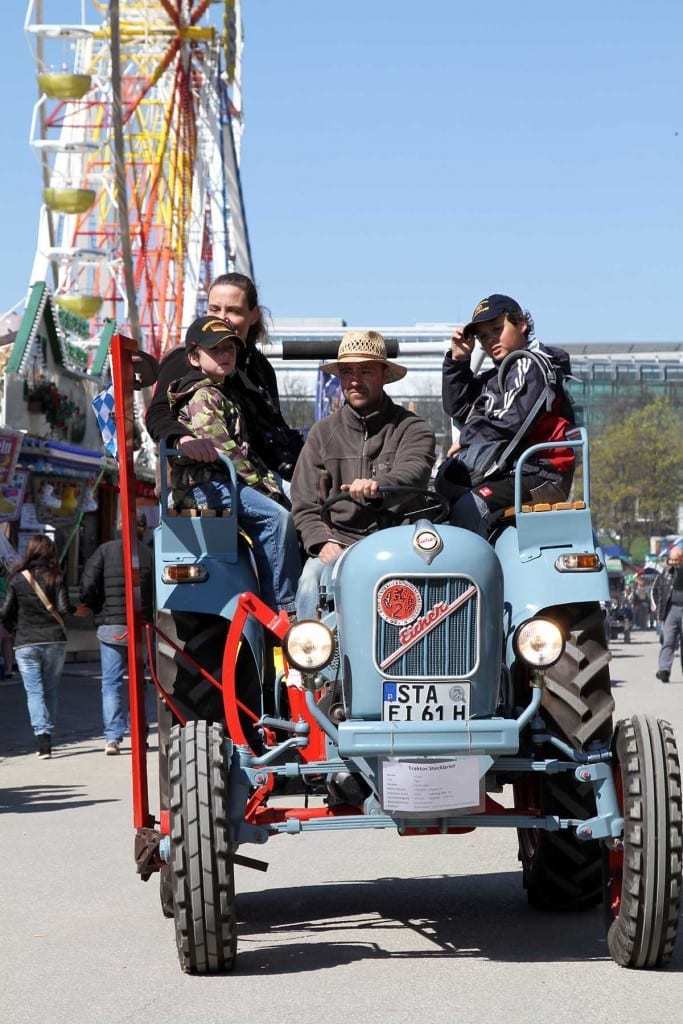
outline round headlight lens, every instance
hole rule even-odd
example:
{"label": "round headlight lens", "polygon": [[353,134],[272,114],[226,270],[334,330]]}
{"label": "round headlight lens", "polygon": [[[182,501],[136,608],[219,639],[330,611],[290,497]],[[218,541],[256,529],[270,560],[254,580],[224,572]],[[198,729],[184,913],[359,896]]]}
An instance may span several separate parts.
{"label": "round headlight lens", "polygon": [[302,672],[315,672],[326,666],[332,658],[334,653],[334,638],[332,632],[322,623],[316,620],[303,620],[293,624],[287,633],[283,641],[283,650],[290,665]]}
{"label": "round headlight lens", "polygon": [[565,645],[564,638],[560,629],[555,623],[549,620],[539,618],[530,620],[522,625],[518,630],[515,640],[516,649],[521,658],[534,667],[547,667],[556,663],[562,655]]}

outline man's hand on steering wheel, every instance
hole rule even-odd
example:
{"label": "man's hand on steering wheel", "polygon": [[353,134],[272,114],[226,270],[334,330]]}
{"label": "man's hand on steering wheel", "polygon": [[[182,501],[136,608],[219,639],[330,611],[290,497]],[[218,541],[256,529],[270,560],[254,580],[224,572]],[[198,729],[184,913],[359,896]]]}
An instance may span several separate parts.
{"label": "man's hand on steering wheel", "polygon": [[348,493],[351,498],[357,501],[376,499],[380,493],[380,487],[376,479],[371,479],[357,478],[350,484],[341,484],[341,491]]}
{"label": "man's hand on steering wheel", "polygon": [[[351,485],[341,485],[341,492],[328,498],[320,508],[320,513],[323,523],[332,529],[331,509],[339,502],[354,502],[372,515],[374,522],[362,528],[354,528],[345,520],[342,529],[346,533],[361,537],[366,536],[375,529],[381,529],[406,523],[413,523],[424,517],[434,523],[444,522],[448,518],[449,510],[449,502],[443,496],[426,488],[407,486],[380,487],[375,480],[356,479]],[[395,508],[389,507],[391,503],[398,500],[403,506],[408,498],[425,504],[418,508]],[[365,485],[369,485],[366,495]]]}

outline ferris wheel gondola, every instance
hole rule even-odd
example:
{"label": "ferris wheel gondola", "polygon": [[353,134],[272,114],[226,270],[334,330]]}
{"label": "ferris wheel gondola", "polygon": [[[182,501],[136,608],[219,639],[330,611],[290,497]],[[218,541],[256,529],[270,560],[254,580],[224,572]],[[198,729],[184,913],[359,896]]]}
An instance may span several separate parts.
{"label": "ferris wheel gondola", "polygon": [[[89,321],[91,338],[99,336],[105,321],[115,321],[120,330],[133,334],[156,358],[181,340],[181,331],[202,308],[211,278],[230,269],[252,274],[239,174],[241,132],[241,0],[210,4],[208,0],[30,0],[24,26],[36,61],[39,96],[33,112],[30,141],[43,170],[42,206],[31,281],[48,280],[59,307]],[[221,22],[210,13],[221,7]]]}

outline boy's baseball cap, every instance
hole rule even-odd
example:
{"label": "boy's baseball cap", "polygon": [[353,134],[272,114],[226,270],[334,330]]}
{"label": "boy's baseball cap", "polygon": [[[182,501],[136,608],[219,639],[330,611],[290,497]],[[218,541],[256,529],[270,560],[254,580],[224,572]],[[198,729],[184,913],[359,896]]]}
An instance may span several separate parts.
{"label": "boy's baseball cap", "polygon": [[204,316],[196,319],[188,328],[185,337],[185,348],[199,347],[205,349],[210,349],[226,339],[232,339],[242,346],[243,342],[230,322],[214,316]]}
{"label": "boy's baseball cap", "polygon": [[523,310],[517,301],[509,296],[501,294],[492,294],[479,302],[475,308],[470,321],[464,328],[464,334],[473,333],[473,329],[477,324],[493,320],[502,315],[508,313],[522,314]]}

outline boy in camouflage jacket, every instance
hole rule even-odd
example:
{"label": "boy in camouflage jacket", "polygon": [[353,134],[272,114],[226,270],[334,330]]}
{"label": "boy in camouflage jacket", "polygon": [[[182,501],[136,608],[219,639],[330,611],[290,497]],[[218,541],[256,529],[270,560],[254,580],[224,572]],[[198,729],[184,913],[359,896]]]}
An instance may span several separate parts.
{"label": "boy in camouflage jacket", "polygon": [[288,502],[276,478],[250,446],[242,412],[235,395],[231,394],[229,380],[236,368],[237,346],[243,343],[230,323],[215,317],[201,317],[188,328],[185,341],[189,367],[186,376],[168,386],[168,397],[172,412],[195,436],[210,441],[216,454],[209,462],[192,461],[182,457],[173,461],[171,472],[172,497],[176,508],[225,509],[230,507],[229,473],[217,454],[227,455],[233,462],[237,477],[237,513],[241,524],[251,538],[260,579],[262,599],[276,610],[293,611],[297,584],[301,568],[298,541]]}

